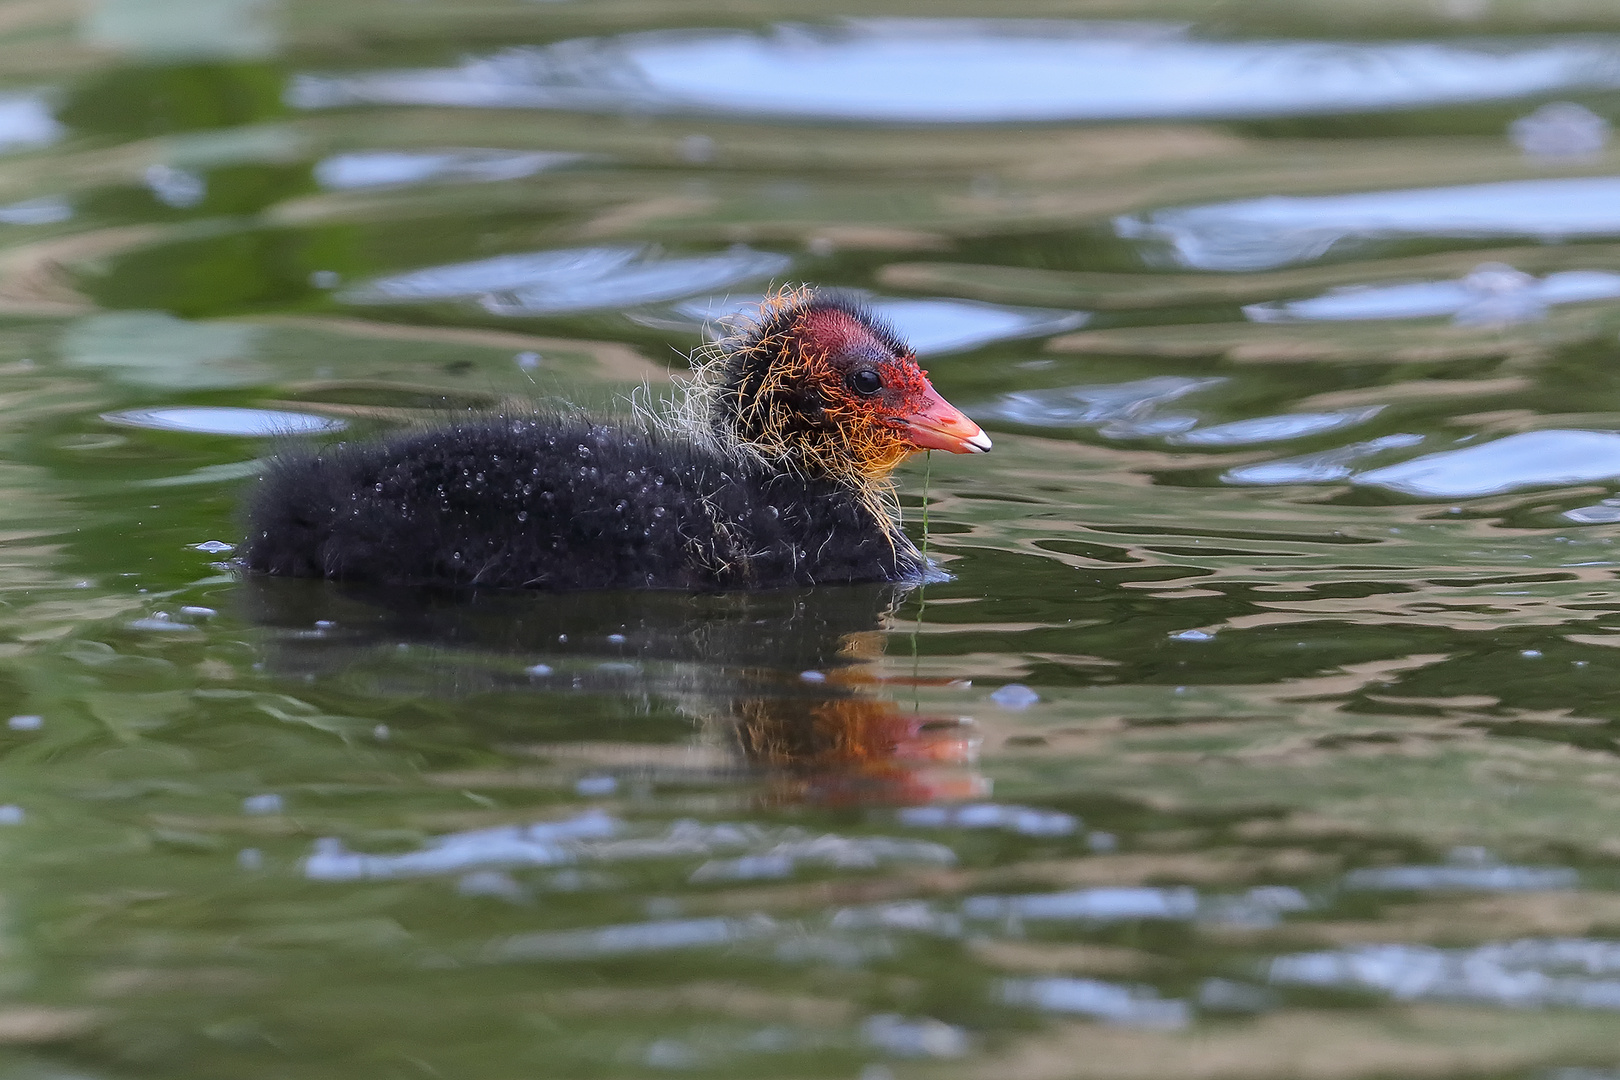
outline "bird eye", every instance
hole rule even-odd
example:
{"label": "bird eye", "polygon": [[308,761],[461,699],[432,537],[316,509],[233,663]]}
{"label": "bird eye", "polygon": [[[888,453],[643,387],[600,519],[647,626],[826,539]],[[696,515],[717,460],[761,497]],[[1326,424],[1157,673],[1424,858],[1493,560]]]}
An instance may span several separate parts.
{"label": "bird eye", "polygon": [[875,394],[883,388],[883,382],[880,376],[875,370],[868,368],[862,368],[851,373],[848,378],[848,385],[858,393],[864,396],[869,396]]}

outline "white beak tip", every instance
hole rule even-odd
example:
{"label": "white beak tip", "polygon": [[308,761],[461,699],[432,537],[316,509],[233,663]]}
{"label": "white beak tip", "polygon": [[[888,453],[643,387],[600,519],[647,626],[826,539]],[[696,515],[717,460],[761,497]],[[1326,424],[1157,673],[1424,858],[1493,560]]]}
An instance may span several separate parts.
{"label": "white beak tip", "polygon": [[972,453],[988,453],[992,448],[992,441],[981,428],[977,434],[965,441],[965,445],[971,448]]}

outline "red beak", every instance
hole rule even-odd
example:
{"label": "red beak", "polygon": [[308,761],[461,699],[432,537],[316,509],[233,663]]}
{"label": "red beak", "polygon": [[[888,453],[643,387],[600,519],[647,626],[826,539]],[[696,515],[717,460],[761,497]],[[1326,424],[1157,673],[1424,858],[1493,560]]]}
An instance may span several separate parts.
{"label": "red beak", "polygon": [[919,405],[913,412],[896,418],[905,424],[908,441],[918,449],[937,449],[960,454],[989,452],[992,444],[990,439],[977,424],[941,397],[930,385],[924,392]]}

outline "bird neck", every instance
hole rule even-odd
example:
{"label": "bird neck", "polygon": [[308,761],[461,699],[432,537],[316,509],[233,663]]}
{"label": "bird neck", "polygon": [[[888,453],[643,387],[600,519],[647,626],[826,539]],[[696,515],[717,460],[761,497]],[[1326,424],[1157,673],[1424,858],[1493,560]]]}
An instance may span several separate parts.
{"label": "bird neck", "polygon": [[753,464],[768,473],[835,485],[848,492],[872,519],[901,558],[913,557],[917,550],[901,529],[900,510],[893,474],[896,461],[875,469],[860,459],[819,398],[769,364],[758,363],[759,357],[740,355],[741,350],[710,345],[693,355],[693,375],[678,380],[680,393],[668,421],[681,434]]}

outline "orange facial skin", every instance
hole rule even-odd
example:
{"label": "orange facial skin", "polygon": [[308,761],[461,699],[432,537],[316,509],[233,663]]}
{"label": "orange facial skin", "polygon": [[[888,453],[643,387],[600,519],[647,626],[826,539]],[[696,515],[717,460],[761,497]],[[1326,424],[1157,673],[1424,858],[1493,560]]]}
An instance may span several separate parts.
{"label": "orange facial skin", "polygon": [[[980,427],[936,393],[912,351],[885,334],[876,333],[849,311],[837,308],[807,310],[799,319],[796,336],[811,379],[821,388],[828,419],[841,429],[868,477],[885,476],[914,451],[937,448],[955,453],[980,453],[989,451],[991,443]],[[880,388],[868,392],[860,381],[867,371],[876,374]]]}

